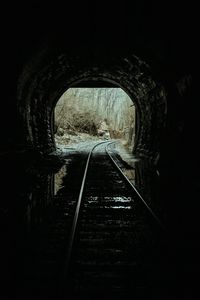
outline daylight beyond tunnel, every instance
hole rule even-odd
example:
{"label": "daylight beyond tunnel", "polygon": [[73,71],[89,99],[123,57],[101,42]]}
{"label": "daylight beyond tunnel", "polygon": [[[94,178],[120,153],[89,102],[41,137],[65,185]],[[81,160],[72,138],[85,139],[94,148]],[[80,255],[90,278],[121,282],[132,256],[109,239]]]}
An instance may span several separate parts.
{"label": "daylight beyond tunnel", "polygon": [[69,145],[87,140],[104,139],[121,139],[124,145],[126,145],[131,151],[134,147],[135,129],[135,107],[132,100],[130,98],[121,88],[70,88],[60,98],[55,108],[55,140],[57,147]]}

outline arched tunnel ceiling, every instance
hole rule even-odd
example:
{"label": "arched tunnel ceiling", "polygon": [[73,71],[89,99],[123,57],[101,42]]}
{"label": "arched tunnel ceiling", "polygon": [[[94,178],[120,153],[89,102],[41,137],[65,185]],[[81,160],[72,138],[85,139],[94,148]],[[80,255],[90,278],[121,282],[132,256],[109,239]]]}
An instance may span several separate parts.
{"label": "arched tunnel ceiling", "polygon": [[133,54],[128,57],[123,57],[107,56],[106,60],[101,54],[91,57],[91,51],[89,55],[85,49],[79,54],[72,54],[64,49],[60,54],[56,53],[52,53],[47,50],[41,53],[36,57],[26,66],[19,82],[18,97],[19,101],[18,106],[24,126],[24,131],[29,145],[42,152],[52,152],[55,148],[52,126],[52,111],[61,94],[68,88],[84,81],[97,83],[101,81],[117,85],[124,89],[131,97],[138,109],[139,121],[139,127],[136,138],[135,154],[154,158],[158,155],[159,149],[159,138],[165,122],[166,104],[166,97],[164,89],[160,84],[155,82],[151,76],[149,66]]}
{"label": "arched tunnel ceiling", "polygon": [[[67,45],[68,51],[74,52],[79,51],[82,45],[88,47],[88,52],[92,48],[98,53],[102,53],[106,58],[109,47],[121,56],[121,51],[133,53],[148,63],[154,62],[154,67],[159,70],[159,65],[163,64],[170,70],[172,66],[174,71],[170,74],[174,76],[179,76],[181,71],[186,70],[194,60],[195,44],[195,37],[197,33],[198,27],[196,23],[195,6],[192,4],[181,3],[181,5],[167,3],[143,1],[131,1],[131,3],[104,3],[104,1],[98,4],[93,1],[85,1],[82,3],[74,3],[71,1],[61,4],[40,2],[34,1],[28,5],[18,3],[15,10],[8,9],[11,21],[13,16],[17,14],[17,20],[11,28],[11,37],[10,45],[16,47],[17,51],[17,61],[20,67],[20,60],[23,65],[25,60],[29,60],[45,41],[50,41],[50,48],[54,47],[58,39],[63,45]],[[93,50],[91,55],[95,55]],[[55,47],[58,50],[60,46]]]}

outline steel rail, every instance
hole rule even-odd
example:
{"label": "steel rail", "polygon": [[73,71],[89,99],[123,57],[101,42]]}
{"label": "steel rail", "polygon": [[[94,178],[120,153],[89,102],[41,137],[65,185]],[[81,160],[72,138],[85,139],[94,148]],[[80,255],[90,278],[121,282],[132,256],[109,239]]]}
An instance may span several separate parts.
{"label": "steel rail", "polygon": [[163,230],[165,230],[165,228],[164,226],[158,217],[153,211],[150,207],[146,202],[137,189],[124,173],[113,158],[109,152],[108,148],[110,145],[116,143],[114,142],[109,142],[109,143],[106,147],[106,152],[115,166],[118,171],[127,182],[132,188],[135,192],[139,198],[145,206],[152,216]]}
{"label": "steel rail", "polygon": [[69,238],[69,243],[67,255],[66,260],[65,277],[67,276],[68,271],[70,263],[71,256],[74,243],[74,240],[77,227],[77,224],[79,216],[81,204],[82,199],[85,185],[86,178],[89,164],[92,153],[96,147],[104,143],[108,143],[108,141],[103,141],[93,146],[88,155],[86,163],[83,177],[80,190],[78,199],[74,216],[72,224],[72,227]]}

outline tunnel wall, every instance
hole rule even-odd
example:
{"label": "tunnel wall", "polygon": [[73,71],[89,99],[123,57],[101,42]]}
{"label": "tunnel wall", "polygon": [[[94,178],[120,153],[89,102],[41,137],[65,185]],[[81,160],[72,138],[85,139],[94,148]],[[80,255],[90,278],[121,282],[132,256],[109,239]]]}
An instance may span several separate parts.
{"label": "tunnel wall", "polygon": [[134,153],[137,155],[147,157],[154,159],[158,156],[160,135],[165,122],[166,114],[166,94],[164,88],[155,82],[150,75],[150,70],[149,66],[134,55],[124,58],[109,57],[106,61],[102,61],[100,56],[92,60],[86,52],[79,56],[63,53],[50,55],[45,51],[34,58],[24,69],[19,81],[18,90],[18,107],[23,125],[24,135],[25,138],[24,143],[25,147],[31,148],[43,153],[49,153],[55,150],[55,145],[52,127],[52,112],[60,96],[69,88],[75,86],[78,82],[89,81],[99,81],[99,80],[116,84],[126,92],[134,102],[138,113],[139,122],[139,126],[135,141]]}

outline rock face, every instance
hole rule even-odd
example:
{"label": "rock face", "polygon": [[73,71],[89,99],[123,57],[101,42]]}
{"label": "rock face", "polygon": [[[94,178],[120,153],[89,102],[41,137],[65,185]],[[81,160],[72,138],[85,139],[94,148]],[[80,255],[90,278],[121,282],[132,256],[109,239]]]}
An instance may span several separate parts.
{"label": "rock face", "polygon": [[[121,88],[70,88],[62,95],[57,104],[55,110],[55,121],[58,126],[64,122],[70,124],[71,127],[75,126],[74,122],[75,122],[76,115],[85,115],[86,122],[92,119],[97,126],[99,130],[108,131],[113,138],[124,138],[130,146],[133,146],[135,130],[135,107],[132,100],[129,97]],[[73,112],[73,120],[72,117],[72,110]]]}

